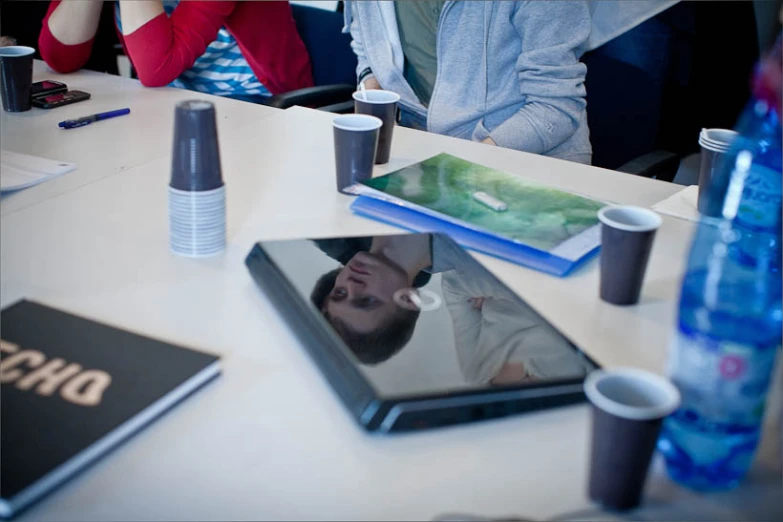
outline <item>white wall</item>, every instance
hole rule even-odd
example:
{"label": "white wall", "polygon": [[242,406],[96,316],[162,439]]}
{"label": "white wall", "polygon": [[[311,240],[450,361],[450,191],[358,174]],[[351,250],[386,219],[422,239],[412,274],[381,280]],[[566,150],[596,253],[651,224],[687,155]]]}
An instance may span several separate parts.
{"label": "white wall", "polygon": [[[400,352],[387,361],[372,367],[362,366],[361,368],[380,392],[390,394],[428,390],[438,387],[443,389],[466,385],[458,365],[456,353],[453,343],[453,334],[451,318],[444,303],[437,311],[422,312],[411,340]],[[338,262],[330,258],[309,241],[267,243],[268,250],[275,259],[279,256],[286,259],[289,272],[296,275],[292,282],[299,292],[308,297],[317,279],[325,273],[340,266]],[[441,296],[440,274],[435,274],[425,287]]]}

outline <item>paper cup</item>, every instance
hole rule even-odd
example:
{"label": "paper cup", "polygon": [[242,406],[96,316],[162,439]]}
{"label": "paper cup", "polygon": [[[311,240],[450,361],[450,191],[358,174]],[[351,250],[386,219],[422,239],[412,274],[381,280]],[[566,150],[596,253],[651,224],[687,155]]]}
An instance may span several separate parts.
{"label": "paper cup", "polygon": [[374,164],[380,129],[383,123],[379,118],[367,115],[354,114],[337,116],[333,122],[334,146],[337,190],[344,193],[350,193],[346,189],[358,182],[371,178]]}
{"label": "paper cup", "polygon": [[383,122],[379,134],[375,164],[386,164],[389,160],[391,147],[397,112],[397,105],[400,99],[399,94],[389,91],[377,90],[356,91],[353,95],[355,107],[355,113],[369,115],[377,117]]}
{"label": "paper cup", "polygon": [[23,46],[0,47],[0,96],[5,112],[21,112],[31,110],[32,94],[33,60],[35,49]]}
{"label": "paper cup", "polygon": [[712,191],[712,183],[716,173],[727,167],[726,162],[730,157],[729,152],[738,135],[736,131],[725,129],[702,129],[699,138],[699,143],[701,147],[698,188],[699,186],[697,208],[702,215],[716,217],[720,215],[719,203],[711,204],[709,199]]}
{"label": "paper cup", "polygon": [[592,424],[590,470],[588,492],[591,499],[605,508],[616,510],[632,509],[640,505],[649,465],[657,442],[663,419],[677,409],[681,399],[677,388],[665,378],[639,369],[622,368],[611,370],[597,370],[588,375],[584,385],[585,393],[592,405]]}
{"label": "paper cup", "polygon": [[598,216],[602,224],[600,264],[600,296],[603,301],[618,305],[631,305],[638,302],[656,232],[662,221],[659,215],[650,210],[639,207],[627,206],[616,206],[614,207],[605,207],[599,211]]}
{"label": "paper cup", "polygon": [[178,190],[194,192],[207,192],[223,186],[216,121],[216,112],[213,103],[201,100],[187,100],[177,104],[175,110],[174,133],[170,187]]}

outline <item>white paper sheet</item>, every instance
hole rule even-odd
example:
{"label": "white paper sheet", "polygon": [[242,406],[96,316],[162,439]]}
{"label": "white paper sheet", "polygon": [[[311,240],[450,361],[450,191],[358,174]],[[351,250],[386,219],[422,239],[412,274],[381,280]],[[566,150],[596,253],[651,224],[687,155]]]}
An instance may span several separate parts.
{"label": "white paper sheet", "polygon": [[71,171],[77,167],[75,163],[59,161],[3,150],[0,153],[0,192],[4,193],[30,187]]}
{"label": "white paper sheet", "polygon": [[698,185],[692,185],[659,202],[652,206],[652,209],[660,213],[691,221],[698,221],[700,216],[697,209],[698,189]]}

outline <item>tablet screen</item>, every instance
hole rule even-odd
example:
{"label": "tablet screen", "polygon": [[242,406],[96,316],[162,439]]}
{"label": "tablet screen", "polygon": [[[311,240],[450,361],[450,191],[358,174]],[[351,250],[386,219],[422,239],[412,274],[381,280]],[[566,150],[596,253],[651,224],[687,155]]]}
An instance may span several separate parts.
{"label": "tablet screen", "polygon": [[381,396],[391,397],[446,393],[491,386],[533,384],[582,378],[596,367],[578,349],[527,304],[448,237],[440,234],[407,234],[370,237],[347,237],[307,240],[265,241],[260,244],[307,304],[311,312],[319,315],[342,340],[345,352]]}

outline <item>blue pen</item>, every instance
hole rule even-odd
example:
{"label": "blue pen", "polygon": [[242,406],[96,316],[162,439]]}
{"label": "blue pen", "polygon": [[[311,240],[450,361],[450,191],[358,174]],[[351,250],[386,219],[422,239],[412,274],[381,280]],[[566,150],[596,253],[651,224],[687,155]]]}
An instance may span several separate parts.
{"label": "blue pen", "polygon": [[58,127],[66,129],[70,129],[85,126],[97,121],[99,121],[128,114],[129,114],[131,109],[127,108],[122,109],[106,112],[83,117],[76,119],[59,122]]}

